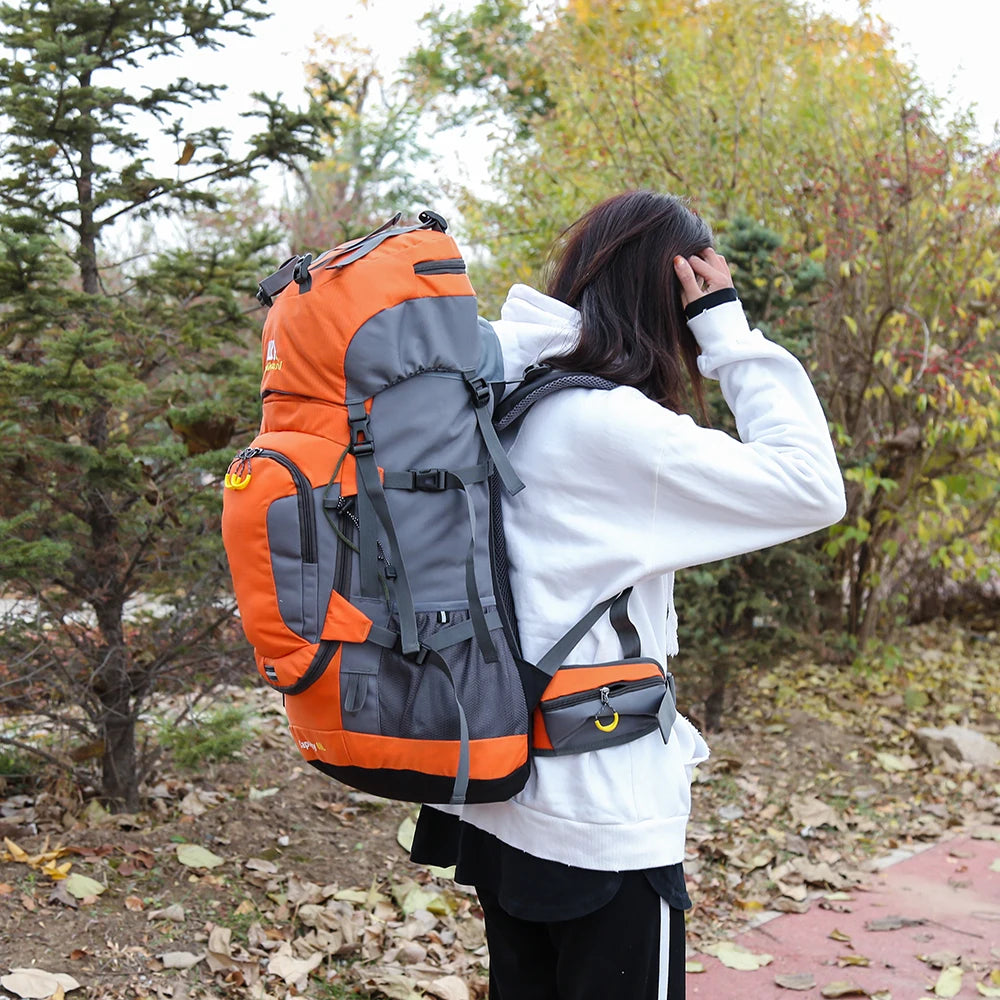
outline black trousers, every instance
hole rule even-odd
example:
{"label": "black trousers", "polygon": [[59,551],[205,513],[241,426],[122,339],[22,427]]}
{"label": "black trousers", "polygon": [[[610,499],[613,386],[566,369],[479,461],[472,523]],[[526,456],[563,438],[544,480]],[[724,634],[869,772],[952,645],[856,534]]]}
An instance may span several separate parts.
{"label": "black trousers", "polygon": [[495,894],[484,888],[477,888],[485,919],[490,961],[490,1000],[685,1000],[685,952],[684,913],[663,901],[641,871],[625,872],[619,891],[606,905],[588,914],[570,920],[534,921],[512,917],[500,906]]}

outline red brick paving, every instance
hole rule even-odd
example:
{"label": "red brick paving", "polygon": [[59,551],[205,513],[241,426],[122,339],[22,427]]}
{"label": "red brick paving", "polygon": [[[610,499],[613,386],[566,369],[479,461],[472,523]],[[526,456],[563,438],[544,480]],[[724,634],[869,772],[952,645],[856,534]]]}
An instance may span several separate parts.
{"label": "red brick paving", "polygon": [[[716,958],[697,954],[688,957],[703,963],[706,972],[687,975],[687,992],[690,1000],[783,1000],[821,997],[822,987],[837,981],[851,981],[871,994],[884,990],[894,1000],[918,1000],[931,996],[939,973],[917,957],[943,951],[958,953],[965,972],[958,998],[981,996],[976,987],[992,969],[1000,968],[1000,869],[1000,841],[957,836],[875,872],[863,891],[851,891],[852,901],[830,904],[851,909],[849,913],[820,908],[817,900],[806,914],[783,914],[733,938],[736,943],[756,953],[769,953],[774,961],[756,971],[736,971],[723,966]],[[776,973],[807,973],[813,974],[816,986],[806,991],[792,991],[775,985]],[[866,922],[891,916],[926,920],[924,924],[886,931],[867,930]],[[837,967],[839,956],[858,955],[871,959],[868,967]],[[834,930],[850,936],[849,943],[830,938]]]}

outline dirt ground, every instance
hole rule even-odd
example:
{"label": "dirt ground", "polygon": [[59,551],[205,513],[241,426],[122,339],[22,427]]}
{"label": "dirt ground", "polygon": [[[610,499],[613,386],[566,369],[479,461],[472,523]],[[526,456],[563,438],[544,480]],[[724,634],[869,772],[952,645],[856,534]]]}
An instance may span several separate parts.
{"label": "dirt ground", "polygon": [[[25,980],[8,978],[10,969],[25,968],[69,975],[60,988],[77,997],[307,997],[474,998],[485,996],[488,960],[474,895],[410,863],[400,842],[414,807],[359,794],[314,772],[297,757],[268,691],[228,692],[254,708],[254,736],[236,760],[207,765],[194,774],[168,767],[146,791],[145,809],[137,815],[112,816],[54,787],[0,795],[0,955],[1,997],[24,995]],[[736,934],[765,909],[800,910],[815,904],[819,894],[863,884],[875,861],[896,849],[931,842],[956,829],[1000,828],[1000,774],[929,755],[915,731],[923,726],[957,724],[1000,738],[1000,638],[997,633],[928,626],[911,631],[885,662],[860,669],[817,656],[747,671],[733,689],[726,730],[710,736],[714,756],[696,775],[686,871],[695,906],[688,918],[692,947]],[[204,848],[211,854],[187,858],[190,847]]]}

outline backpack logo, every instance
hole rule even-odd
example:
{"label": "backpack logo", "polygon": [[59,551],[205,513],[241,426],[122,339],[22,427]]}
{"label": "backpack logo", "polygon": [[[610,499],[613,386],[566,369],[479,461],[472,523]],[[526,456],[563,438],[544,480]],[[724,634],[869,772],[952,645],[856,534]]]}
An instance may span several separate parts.
{"label": "backpack logo", "polygon": [[268,341],[264,369],[265,372],[272,371],[281,371],[283,363],[278,359],[277,352],[276,343],[273,339]]}

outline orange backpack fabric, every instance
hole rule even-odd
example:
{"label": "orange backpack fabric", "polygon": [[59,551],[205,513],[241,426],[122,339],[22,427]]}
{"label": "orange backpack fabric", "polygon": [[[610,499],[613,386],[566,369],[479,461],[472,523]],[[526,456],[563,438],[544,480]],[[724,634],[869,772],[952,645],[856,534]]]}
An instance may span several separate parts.
{"label": "orange backpack fabric", "polygon": [[[533,371],[495,412],[503,372],[496,335],[477,315],[476,298],[460,254],[441,217],[427,212],[418,226],[398,226],[398,216],[374,233],[319,256],[295,256],[262,282],[258,296],[269,308],[261,341],[263,415],[259,435],[234,457],[224,480],[222,531],[241,619],[263,681],[282,694],[292,737],[306,761],[332,777],[373,794],[419,802],[484,802],[508,799],[527,781],[531,753],[574,753],[635,739],[659,727],[666,740],[674,706],[668,676],[656,662],[642,659],[627,613],[628,592],[590,611],[536,666],[520,656],[502,529],[501,491],[522,488],[498,438],[497,427],[511,429],[546,393],[571,386],[607,389],[614,385],[589,375]],[[618,663],[560,669],[575,645],[605,611],[622,637],[624,659]]]}

